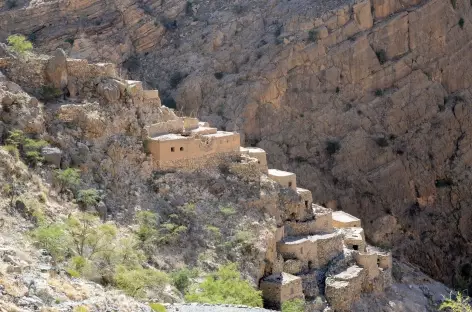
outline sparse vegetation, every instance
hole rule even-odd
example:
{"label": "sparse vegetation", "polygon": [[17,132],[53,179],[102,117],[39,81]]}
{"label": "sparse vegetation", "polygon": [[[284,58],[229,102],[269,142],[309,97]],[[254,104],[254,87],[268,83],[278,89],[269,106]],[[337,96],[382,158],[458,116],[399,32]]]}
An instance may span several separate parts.
{"label": "sparse vegetation", "polygon": [[238,272],[236,264],[232,263],[220,268],[217,272],[210,275],[200,284],[193,287],[185,297],[187,301],[192,302],[219,304],[239,304],[257,307],[262,307],[262,301],[261,292],[253,288],[250,283],[242,279],[239,272]]}
{"label": "sparse vegetation", "polygon": [[468,296],[464,296],[461,292],[458,292],[454,298],[451,293],[450,298],[446,298],[444,302],[439,306],[439,310],[441,311],[460,312],[472,312],[472,307],[470,304],[470,299]]}
{"label": "sparse vegetation", "polygon": [[384,95],[384,90],[380,89],[376,89],[374,93],[376,95],[374,96],[380,97]]}
{"label": "sparse vegetation", "polygon": [[221,72],[216,72],[215,74],[214,72],[214,77],[219,80],[221,80],[224,76],[225,75]]}
{"label": "sparse vegetation", "polygon": [[162,304],[158,303],[150,303],[149,305],[151,309],[155,312],[166,312],[166,309]]}
{"label": "sparse vegetation", "polygon": [[460,18],[458,24],[462,30],[464,28],[465,20],[462,18]]}
{"label": "sparse vegetation", "polygon": [[457,8],[457,0],[451,0],[451,4],[454,10],[455,9]]}
{"label": "sparse vegetation", "polygon": [[168,276],[163,272],[157,270],[140,268],[134,269],[127,269],[124,267],[119,267],[116,275],[115,276],[115,282],[117,287],[121,289],[127,294],[134,297],[140,298],[145,297],[147,291],[151,289],[156,289],[162,290],[165,284],[169,282]]}
{"label": "sparse vegetation", "polygon": [[236,210],[231,206],[223,206],[225,207],[220,207],[220,212],[226,217],[232,216],[232,215],[236,214]]}
{"label": "sparse vegetation", "polygon": [[41,140],[37,140],[29,138],[20,130],[14,130],[9,132],[9,137],[4,141],[8,144],[3,148],[6,150],[13,156],[18,160],[20,155],[25,161],[28,165],[35,167],[44,160],[41,154],[41,149],[49,144],[47,141]]}
{"label": "sparse vegetation", "polygon": [[[23,55],[33,50],[33,46],[32,43],[27,40],[25,36],[21,35],[12,35],[7,38],[7,41],[11,50],[20,55]],[[8,1],[7,4],[8,6]]]}
{"label": "sparse vegetation", "polygon": [[376,51],[376,55],[381,65],[382,65],[387,62],[387,55],[385,50],[383,49]]}
{"label": "sparse vegetation", "polygon": [[186,293],[189,289],[192,283],[192,280],[198,277],[199,273],[198,270],[194,269],[183,268],[174,272],[170,275],[173,283],[176,288],[183,293]]}
{"label": "sparse vegetation", "polygon": [[100,201],[100,196],[97,190],[95,189],[86,189],[84,190],[80,190],[77,195],[77,201],[80,206],[84,209],[88,209],[93,207],[97,205]]}
{"label": "sparse vegetation", "polygon": [[89,312],[89,309],[85,306],[81,306],[83,305],[74,307],[73,312]]}
{"label": "sparse vegetation", "polygon": [[305,310],[305,304],[304,300],[300,299],[292,299],[294,300],[290,300],[286,301],[282,304],[281,311],[284,312],[304,312]]}
{"label": "sparse vegetation", "polygon": [[55,170],[54,177],[56,185],[59,186],[59,191],[61,192],[67,189],[73,191],[77,189],[81,182],[80,175],[80,170],[73,168],[68,168],[64,170],[59,169]]}
{"label": "sparse vegetation", "polygon": [[51,101],[56,99],[60,97],[63,93],[61,90],[52,86],[51,86],[46,85],[42,86],[39,92],[41,98],[45,100],[46,101]]}

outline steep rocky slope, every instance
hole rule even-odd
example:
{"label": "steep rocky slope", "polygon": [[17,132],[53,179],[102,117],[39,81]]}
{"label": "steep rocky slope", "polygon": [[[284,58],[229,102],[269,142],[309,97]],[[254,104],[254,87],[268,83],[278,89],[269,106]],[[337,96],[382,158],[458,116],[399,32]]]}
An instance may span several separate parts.
{"label": "steep rocky slope", "polygon": [[96,60],[108,59],[124,65],[133,77],[138,77],[162,91],[165,104],[175,104],[188,114],[197,114],[219,128],[240,131],[247,144],[261,147],[268,151],[270,165],[297,173],[300,183],[308,187],[318,203],[345,210],[362,217],[368,240],[393,248],[395,256],[415,263],[433,277],[462,288],[471,286],[472,268],[470,258],[471,212],[470,208],[471,118],[470,74],[471,2],[466,0],[449,1],[435,0],[347,1],[182,1],[63,1],[31,2],[17,0],[14,6],[8,1],[0,1],[0,38],[19,32],[30,36],[41,49],[50,50],[63,45],[71,56],[81,56]]}

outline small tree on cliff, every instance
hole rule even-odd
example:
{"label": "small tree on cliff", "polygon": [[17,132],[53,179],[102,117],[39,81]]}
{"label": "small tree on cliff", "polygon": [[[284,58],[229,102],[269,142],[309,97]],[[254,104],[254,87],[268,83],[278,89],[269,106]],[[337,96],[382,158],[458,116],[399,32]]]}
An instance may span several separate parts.
{"label": "small tree on cliff", "polygon": [[27,40],[25,36],[19,35],[12,35],[7,38],[7,41],[9,45],[11,50],[20,55],[23,55],[28,52],[32,51],[33,47],[32,43]]}
{"label": "small tree on cliff", "polygon": [[461,292],[458,292],[455,299],[451,296],[444,301],[439,307],[440,312],[441,311],[462,312],[472,312],[472,307],[470,304],[470,298],[466,296],[464,297]]}

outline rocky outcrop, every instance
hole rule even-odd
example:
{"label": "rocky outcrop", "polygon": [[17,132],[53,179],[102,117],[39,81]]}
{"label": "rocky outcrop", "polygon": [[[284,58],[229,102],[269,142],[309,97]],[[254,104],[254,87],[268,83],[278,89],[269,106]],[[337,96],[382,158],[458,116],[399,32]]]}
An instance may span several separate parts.
{"label": "rocky outcrop", "polygon": [[[214,18],[208,28],[199,25],[187,26],[183,17],[181,34],[186,36],[177,53],[167,46],[142,58],[141,77],[151,83],[158,77],[171,77],[176,71],[187,75],[176,89],[169,83],[158,81],[163,95],[177,99],[177,105],[188,113],[198,110],[203,119],[218,127],[241,132],[246,144],[260,147],[267,150],[271,166],[296,172],[300,182],[313,192],[313,197],[320,203],[343,209],[364,219],[367,239],[375,243],[391,246],[398,257],[418,263],[429,274],[451,284],[464,285],[470,277],[468,259],[472,253],[467,242],[470,237],[470,195],[471,178],[467,173],[470,163],[471,117],[469,88],[472,80],[467,70],[471,61],[468,50],[472,31],[469,21],[471,6],[468,1],[393,1],[360,1],[355,4],[348,3],[331,12],[326,8],[315,13],[316,3],[279,3],[264,7],[264,14],[251,7],[237,14],[228,9],[217,11],[227,19]],[[198,53],[194,46],[184,42],[197,42],[204,29],[210,49],[202,44]],[[186,61],[197,53],[198,61]],[[200,4],[199,13],[210,9]],[[205,92],[197,93],[196,84]]]}
{"label": "rocky outcrop", "polygon": [[58,48],[49,60],[46,66],[46,74],[53,87],[61,90],[66,87],[68,83],[67,68],[67,58],[64,51]]}
{"label": "rocky outcrop", "polygon": [[[470,210],[471,116],[470,73],[471,1],[418,0],[308,1],[257,1],[235,5],[232,1],[191,2],[175,0],[163,3],[120,1],[51,1],[0,12],[0,38],[14,32],[36,35],[36,45],[49,51],[61,46],[72,55],[96,59],[105,58],[125,65],[148,85],[159,88],[165,103],[174,104],[188,114],[196,113],[214,126],[229,131],[238,130],[247,144],[263,148],[268,152],[270,165],[297,173],[300,183],[309,188],[319,203],[343,209],[364,219],[367,240],[393,247],[396,256],[418,263],[429,274],[451,284],[464,286],[472,285],[469,259],[472,252],[468,243],[471,235]],[[89,116],[80,121],[90,126],[92,137],[102,126],[99,116]],[[22,68],[29,74],[28,81],[37,81],[36,67]],[[128,59],[133,52],[145,53]]]}

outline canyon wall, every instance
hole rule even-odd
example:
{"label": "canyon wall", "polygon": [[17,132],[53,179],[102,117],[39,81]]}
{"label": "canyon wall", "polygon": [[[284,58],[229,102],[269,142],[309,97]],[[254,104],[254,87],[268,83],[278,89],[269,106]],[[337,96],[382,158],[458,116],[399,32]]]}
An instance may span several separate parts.
{"label": "canyon wall", "polygon": [[223,130],[239,131],[246,144],[266,149],[270,166],[295,172],[301,184],[312,190],[315,202],[346,211],[363,218],[367,239],[376,244],[392,248],[395,256],[420,265],[425,272],[436,278],[459,287],[471,286],[472,269],[470,240],[472,235],[471,178],[472,95],[469,91],[472,79],[468,69],[471,63],[472,8],[469,0],[427,0],[307,1],[195,1],[174,0],[167,2],[135,1],[81,1],[19,2],[18,7],[9,8],[0,0],[0,39],[16,31],[33,37],[40,52],[64,45],[70,55],[97,60],[105,58],[124,65],[131,77],[143,79],[149,86],[160,89],[165,104],[173,105],[188,114],[198,114],[200,118]]}

